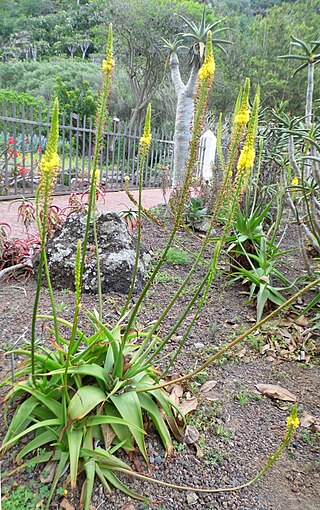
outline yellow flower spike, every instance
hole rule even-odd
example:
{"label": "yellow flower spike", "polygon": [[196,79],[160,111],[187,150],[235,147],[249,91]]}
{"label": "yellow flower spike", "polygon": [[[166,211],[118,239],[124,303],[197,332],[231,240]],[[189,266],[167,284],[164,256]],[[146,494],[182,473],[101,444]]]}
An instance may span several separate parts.
{"label": "yellow flower spike", "polygon": [[255,152],[254,145],[257,132],[258,122],[258,115],[260,99],[260,89],[258,88],[255,98],[251,116],[248,127],[248,130],[244,146],[241,152],[238,162],[237,166],[237,170],[240,171],[244,169],[249,169],[253,167],[255,156]]}
{"label": "yellow flower spike", "polygon": [[253,165],[255,157],[255,149],[246,145],[245,145],[242,150],[239,158],[237,166],[237,170],[240,171],[244,169],[249,169],[253,167]]}
{"label": "yellow flower spike", "polygon": [[49,202],[51,193],[53,189],[54,183],[59,170],[59,157],[57,151],[59,131],[59,108],[58,99],[56,98],[54,102],[53,111],[52,109],[51,125],[49,133],[47,145],[39,166],[40,168],[39,172],[40,176],[39,189],[39,197],[44,201]]}
{"label": "yellow flower spike", "polygon": [[115,62],[113,58],[113,39],[112,28],[112,24],[110,23],[109,27],[107,43],[106,56],[102,63],[102,67],[103,73],[107,75],[108,76],[110,76],[114,68],[115,64]]}
{"label": "yellow flower spike", "polygon": [[144,128],[142,135],[140,139],[139,146],[141,152],[147,152],[150,146],[152,138],[151,131],[151,105],[149,102],[147,109],[145,121]]}
{"label": "yellow flower spike", "polygon": [[198,73],[198,78],[200,81],[204,81],[208,79],[212,80],[214,76],[215,66],[215,64],[213,54],[212,40],[211,31],[209,31],[207,35],[206,47],[205,52],[205,59]]}
{"label": "yellow flower spike", "polygon": [[300,421],[297,415],[298,410],[298,406],[296,405],[294,405],[291,412],[290,416],[286,419],[287,428],[297,429],[299,425]]}
{"label": "yellow flower spike", "polygon": [[236,115],[234,121],[235,124],[241,126],[246,125],[249,120],[249,99],[250,83],[250,79],[246,78],[243,92],[242,97],[241,105],[239,110]]}
{"label": "yellow flower spike", "polygon": [[296,174],[292,180],[291,185],[293,186],[297,186],[299,184],[299,180],[297,176],[296,177]]}
{"label": "yellow flower spike", "polygon": [[96,169],[94,175],[94,186],[97,187],[99,186],[100,182],[100,169]]}

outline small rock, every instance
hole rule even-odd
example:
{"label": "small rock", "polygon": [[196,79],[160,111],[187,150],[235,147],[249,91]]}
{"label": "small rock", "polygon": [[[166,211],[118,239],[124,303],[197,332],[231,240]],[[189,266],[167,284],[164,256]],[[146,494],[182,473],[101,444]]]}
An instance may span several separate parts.
{"label": "small rock", "polygon": [[202,342],[198,342],[194,344],[195,349],[196,349],[200,350],[204,348],[205,346]]}
{"label": "small rock", "polygon": [[199,499],[198,495],[194,492],[189,492],[187,496],[187,504],[191,506],[192,505],[196,504],[197,500]]}
{"label": "small rock", "polygon": [[150,464],[154,464],[155,460],[156,459],[152,456],[149,457]]}
{"label": "small rock", "polygon": [[160,456],[156,456],[158,457],[154,457],[156,458],[154,459],[157,464],[161,464],[162,462],[162,458]]}

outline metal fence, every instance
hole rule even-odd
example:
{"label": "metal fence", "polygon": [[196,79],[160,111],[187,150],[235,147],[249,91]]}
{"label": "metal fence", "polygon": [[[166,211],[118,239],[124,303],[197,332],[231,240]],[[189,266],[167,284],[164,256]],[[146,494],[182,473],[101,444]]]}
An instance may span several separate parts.
{"label": "metal fence", "polygon": [[[33,196],[38,182],[38,169],[42,154],[46,147],[50,125],[50,112],[37,111],[32,107],[13,104],[8,106],[4,101],[0,118],[0,198],[19,196]],[[73,191],[81,191],[87,187],[92,163],[94,134],[94,119],[83,118],[81,122],[78,115],[72,114],[67,118],[64,113],[60,118],[59,135],[59,150],[61,165],[55,189],[55,193],[69,193]],[[138,146],[142,127],[133,127],[116,119],[110,119],[107,123],[99,162],[101,183],[109,190],[123,190],[125,177],[129,176],[129,185],[133,188],[138,186],[139,162]],[[160,130],[154,130],[151,146],[143,173],[143,187],[161,187],[164,181],[170,184],[173,167],[173,135]],[[201,167],[204,157],[205,147],[200,147],[199,166]]]}

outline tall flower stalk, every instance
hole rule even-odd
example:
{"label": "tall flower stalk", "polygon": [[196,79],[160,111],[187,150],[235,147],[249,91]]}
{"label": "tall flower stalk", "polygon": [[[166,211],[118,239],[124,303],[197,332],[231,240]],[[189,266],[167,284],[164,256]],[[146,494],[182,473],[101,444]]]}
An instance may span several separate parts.
{"label": "tall flower stalk", "polygon": [[74,315],[73,324],[68,350],[68,360],[70,357],[70,353],[73,350],[78,328],[79,313],[81,305],[82,283],[86,257],[86,253],[91,223],[93,223],[93,227],[97,265],[97,279],[99,307],[99,319],[102,320],[102,298],[100,268],[97,233],[96,228],[96,203],[97,187],[100,181],[99,162],[102,146],[107,113],[107,103],[110,92],[112,75],[115,63],[113,57],[113,40],[112,23],[109,27],[106,52],[106,56],[102,63],[102,68],[103,80],[96,120],[94,153],[90,179],[90,190],[88,204],[86,227],[81,252],[81,260],[77,272],[77,277],[80,283],[78,286],[76,303]]}
{"label": "tall flower stalk", "polygon": [[[59,169],[59,158],[57,150],[58,145],[59,127],[58,123],[59,115],[59,109],[58,100],[56,99],[53,106],[51,124],[46,151],[41,159],[39,172],[40,179],[36,197],[36,207],[37,219],[41,242],[40,251],[38,272],[37,285],[33,310],[31,329],[31,371],[33,382],[35,384],[35,352],[36,330],[36,322],[40,296],[42,280],[43,268],[45,269],[52,307],[56,339],[58,339],[58,324],[55,306],[46,257],[46,246],[48,227],[48,218],[50,205],[55,182]],[[41,206],[42,212],[41,218],[39,212]]]}
{"label": "tall flower stalk", "polygon": [[152,139],[151,130],[151,104],[149,104],[147,109],[144,128],[139,144],[139,184],[138,207],[138,225],[137,223],[138,230],[136,252],[135,261],[131,283],[127,298],[121,314],[121,318],[126,311],[130,302],[134,290],[137,274],[140,253],[141,239],[141,224],[142,202],[143,171],[144,170]]}
{"label": "tall flower stalk", "polygon": [[[197,160],[201,130],[208,100],[213,85],[215,67],[213,55],[211,32],[209,31],[207,35],[206,50],[206,54],[204,62],[199,71],[199,77],[195,101],[194,121],[191,140],[189,148],[189,155],[186,167],[185,178],[182,187],[178,196],[178,204],[176,210],[174,225],[165,248],[138,299],[130,315],[124,335],[124,343],[128,336],[136,316],[145,297],[166,257],[167,254],[174,241],[177,230],[180,225],[184,206],[186,198],[192,179],[194,168]],[[195,265],[199,263],[197,258]]]}

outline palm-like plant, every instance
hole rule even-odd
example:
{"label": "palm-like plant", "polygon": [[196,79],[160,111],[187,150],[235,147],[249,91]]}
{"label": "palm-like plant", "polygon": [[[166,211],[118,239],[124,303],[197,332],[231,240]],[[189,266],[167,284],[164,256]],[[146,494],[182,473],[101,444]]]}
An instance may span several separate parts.
{"label": "palm-like plant", "polygon": [[[207,11],[204,7],[200,22],[198,24],[183,17],[179,16],[186,23],[187,27],[186,32],[181,33],[175,38],[173,42],[165,41],[165,45],[170,51],[170,66],[171,78],[174,85],[176,94],[178,101],[176,113],[174,141],[175,145],[173,184],[177,185],[182,183],[185,171],[186,164],[191,136],[190,127],[192,123],[195,92],[198,80],[198,71],[203,62],[205,55],[205,43],[208,33],[211,32],[212,44],[226,53],[222,44],[232,44],[232,42],[219,37],[224,32],[231,29],[225,28],[216,28],[225,20],[221,19],[212,23],[207,23],[206,18]],[[188,44],[189,52],[188,52],[190,71],[189,79],[185,85],[182,79],[180,72],[179,60],[177,54],[178,50],[186,47],[183,43],[185,40]]]}
{"label": "palm-like plant", "polygon": [[207,24],[206,19],[206,8],[204,8],[202,14],[201,20],[199,24],[189,20],[179,14],[179,17],[186,23],[188,31],[179,34],[181,38],[187,40],[192,45],[189,51],[190,61],[190,66],[194,63],[200,67],[203,60],[205,44],[208,32],[211,31],[212,45],[217,47],[226,54],[223,44],[232,44],[232,42],[218,37],[222,32],[233,30],[225,27],[217,29],[215,28],[225,20],[221,19],[210,24]]}
{"label": "palm-like plant", "polygon": [[301,190],[302,194],[299,201],[295,202],[295,195],[291,196],[289,190],[287,194],[288,203],[297,221],[301,253],[307,270],[311,275],[311,269],[304,246],[304,238],[306,237],[316,251],[320,254],[320,220],[319,216],[320,206],[319,194],[320,180],[320,145],[318,141],[319,127],[314,123],[313,110],[314,70],[316,65],[320,63],[320,41],[313,41],[307,43],[292,36],[291,45],[302,50],[303,54],[283,55],[278,58],[285,59],[291,59],[302,62],[295,70],[293,76],[303,69],[308,68],[308,80],[304,123],[299,123],[299,119],[283,123],[282,131],[288,135],[288,154],[290,165],[299,184],[296,190]]}

